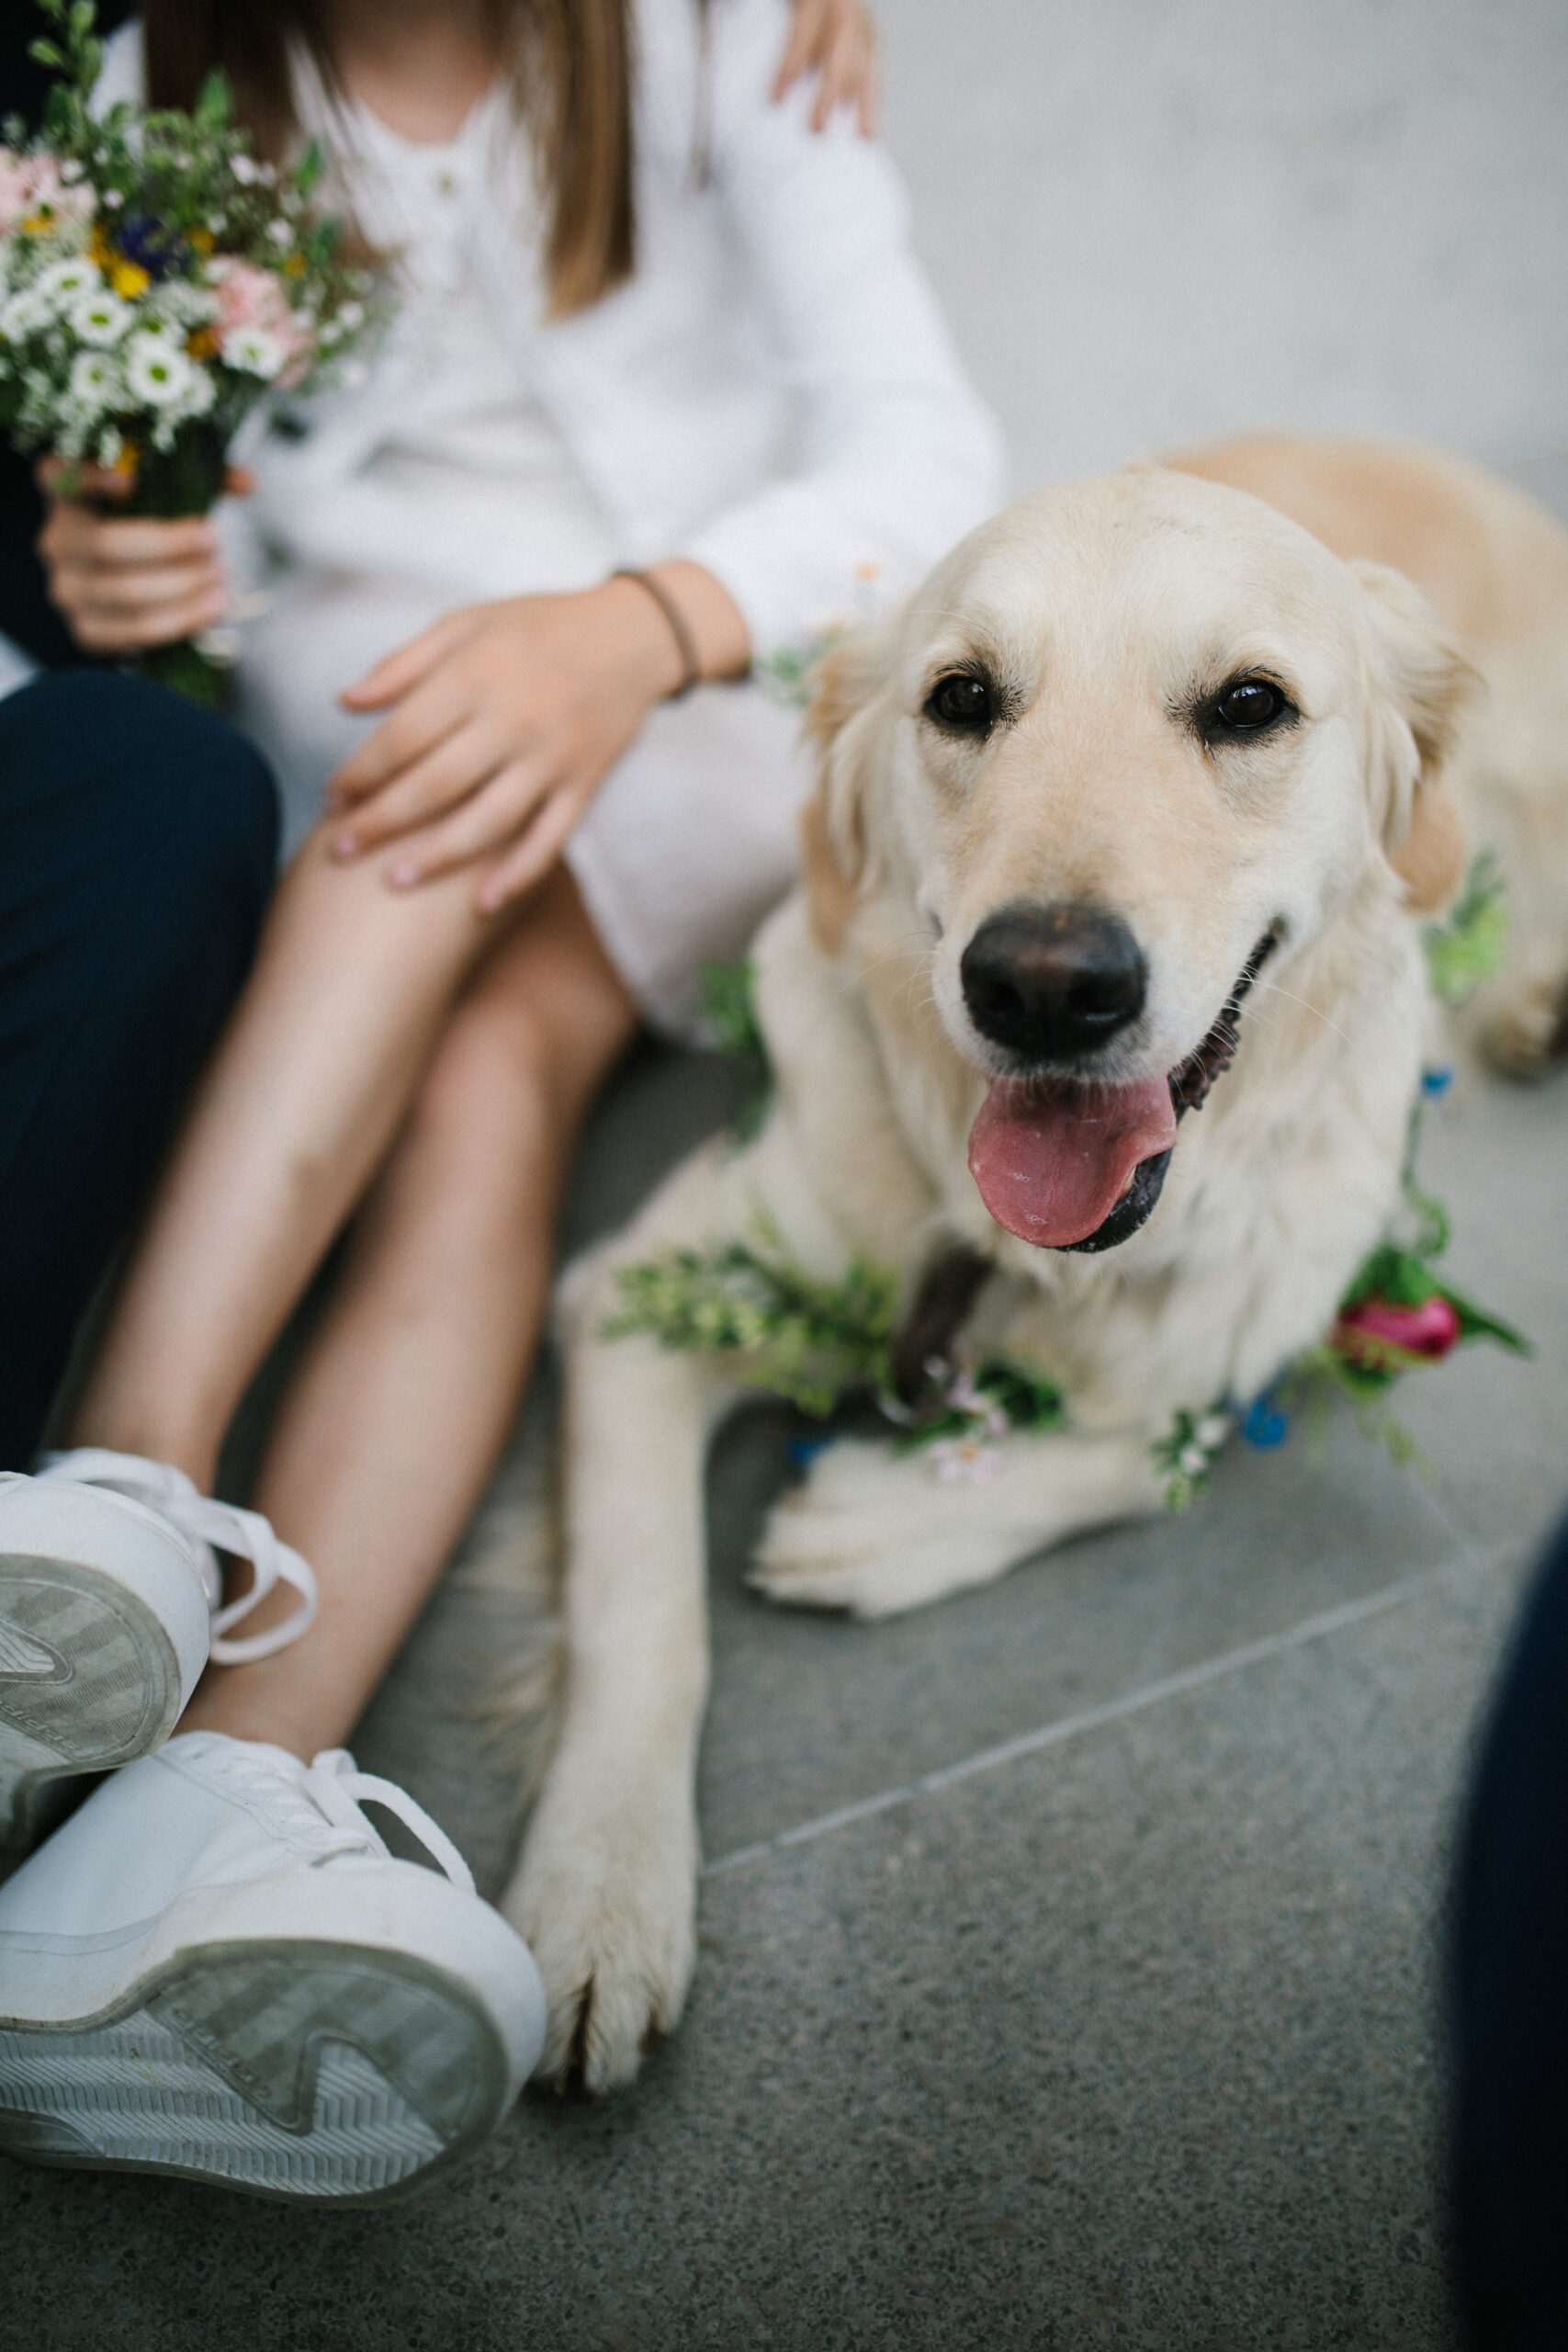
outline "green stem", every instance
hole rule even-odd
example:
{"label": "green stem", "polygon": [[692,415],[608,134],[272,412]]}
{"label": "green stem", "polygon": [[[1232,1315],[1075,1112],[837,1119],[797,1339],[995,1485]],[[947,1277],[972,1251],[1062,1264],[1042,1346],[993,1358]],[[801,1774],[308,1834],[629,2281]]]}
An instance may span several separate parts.
{"label": "green stem", "polygon": [[227,471],[229,434],[228,426],[203,420],[182,426],[170,451],[160,451],[147,445],[140,454],[134,486],[119,510],[127,514],[169,519],[207,515],[221,493]]}
{"label": "green stem", "polygon": [[[208,418],[182,426],[168,452],[147,447],[141,452],[134,486],[119,511],[134,515],[172,519],[208,515],[221,493],[227,472],[230,427]],[[213,660],[190,639],[149,650],[133,663],[135,673],[221,716],[229,712],[234,699],[231,666]]]}

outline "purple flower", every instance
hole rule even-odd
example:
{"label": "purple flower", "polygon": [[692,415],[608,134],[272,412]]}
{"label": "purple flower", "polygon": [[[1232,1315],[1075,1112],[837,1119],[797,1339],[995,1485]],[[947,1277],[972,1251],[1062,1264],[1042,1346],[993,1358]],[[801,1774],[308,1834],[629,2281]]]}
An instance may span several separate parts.
{"label": "purple flower", "polygon": [[126,258],[146,270],[153,281],[160,281],[172,275],[186,257],[186,248],[157,216],[140,212],[127,215],[117,232],[116,244]]}

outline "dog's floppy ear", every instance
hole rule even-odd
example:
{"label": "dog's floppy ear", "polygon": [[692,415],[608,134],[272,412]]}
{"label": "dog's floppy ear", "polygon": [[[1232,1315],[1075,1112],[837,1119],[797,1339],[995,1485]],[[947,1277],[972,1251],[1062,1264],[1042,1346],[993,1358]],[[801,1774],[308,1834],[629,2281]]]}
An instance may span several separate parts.
{"label": "dog's floppy ear", "polygon": [[853,639],[827,655],[812,673],[812,694],[804,729],[819,758],[819,782],[802,811],[801,832],[804,879],[814,934],[825,954],[838,953],[863,881],[870,878],[863,805],[870,740],[867,727],[856,724],[886,679],[890,652],[888,639],[880,633]]}
{"label": "dog's floppy ear", "polygon": [[1482,686],[1479,675],[1448,638],[1437,612],[1407,578],[1384,566],[1356,560],[1349,566],[1361,586],[1371,626],[1373,710],[1371,716],[1373,817],[1388,861],[1405,886],[1405,903],[1413,913],[1436,913],[1453,897],[1464,876],[1468,853],[1462,821],[1443,774],[1467,707]]}

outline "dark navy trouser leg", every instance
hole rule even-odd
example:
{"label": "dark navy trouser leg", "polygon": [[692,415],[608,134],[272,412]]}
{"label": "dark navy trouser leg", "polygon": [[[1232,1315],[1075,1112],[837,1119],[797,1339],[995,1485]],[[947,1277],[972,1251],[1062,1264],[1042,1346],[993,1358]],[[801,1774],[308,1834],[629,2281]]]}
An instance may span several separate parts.
{"label": "dark navy trouser leg", "polygon": [[276,793],[261,756],[228,726],[159,689],[115,673],[73,672],[40,679],[0,701],[0,1469],[29,1465],[80,1316],[147,1189],[190,1085],[247,973],[273,879],[277,831]]}
{"label": "dark navy trouser leg", "polygon": [[1568,2342],[1568,1521],[1553,1540],[1517,1625],[1485,1735],[1461,1841],[1455,1883],[1450,1997],[1454,2068],[1452,2178],[1463,2336],[1472,2352],[1560,2352]]}

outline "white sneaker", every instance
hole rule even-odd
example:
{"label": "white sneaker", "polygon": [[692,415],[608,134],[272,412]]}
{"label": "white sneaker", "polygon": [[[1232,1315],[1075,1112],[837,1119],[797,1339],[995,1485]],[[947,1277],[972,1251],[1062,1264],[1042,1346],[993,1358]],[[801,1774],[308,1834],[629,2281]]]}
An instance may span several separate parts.
{"label": "white sneaker", "polygon": [[[200,1496],[189,1478],[171,1466],[96,1448],[51,1456],[37,1477],[0,1473],[0,1849],[26,1850],[40,1833],[51,1795],[69,1776],[106,1770],[152,1751],[172,1732],[209,1657],[229,1664],[267,1655],[304,1632],[315,1614],[315,1586],[307,1563],[276,1539],[265,1518]],[[261,1635],[234,1639],[229,1631],[282,1580],[300,1592],[301,1607],[287,1623]],[[224,1608],[215,1545],[253,1561],[254,1585],[239,1601]]]}
{"label": "white sneaker", "polygon": [[[434,2177],[484,2143],[532,2070],[543,2047],[546,1997],[527,1946],[478,1894],[461,1856],[418,1806],[394,1785],[358,1772],[345,1751],[324,1752],[308,1768],[284,1750],[213,1733],[190,1733],[111,1777],[0,1891],[0,2150],[54,2165],[164,2172],[324,2206],[380,2199]],[[355,1799],[382,1804],[413,1829],[441,1870],[392,1859]]]}

